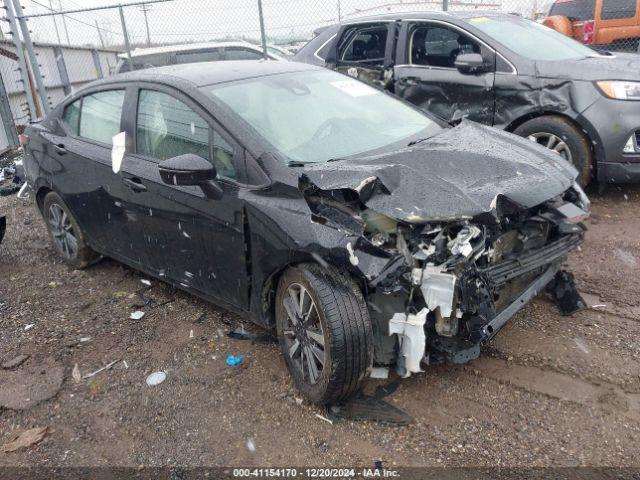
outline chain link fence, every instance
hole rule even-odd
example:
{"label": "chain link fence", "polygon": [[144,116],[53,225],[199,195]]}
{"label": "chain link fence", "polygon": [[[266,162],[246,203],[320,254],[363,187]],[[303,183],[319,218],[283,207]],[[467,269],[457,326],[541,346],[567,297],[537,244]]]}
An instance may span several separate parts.
{"label": "chain link fence", "polygon": [[46,112],[66,95],[85,83],[116,72],[119,61],[126,62],[129,52],[141,48],[153,48],[162,53],[162,46],[211,42],[233,42],[252,45],[256,49],[262,48],[263,39],[270,52],[282,56],[292,53],[312,37],[315,29],[338,22],[384,13],[437,10],[491,10],[518,14],[551,27],[597,49],[637,52],[640,35],[640,0],[335,0],[327,2],[311,0],[154,0],[113,5],[104,0],[4,0],[5,7],[0,42],[0,72],[4,86],[3,95],[14,123],[21,126]]}

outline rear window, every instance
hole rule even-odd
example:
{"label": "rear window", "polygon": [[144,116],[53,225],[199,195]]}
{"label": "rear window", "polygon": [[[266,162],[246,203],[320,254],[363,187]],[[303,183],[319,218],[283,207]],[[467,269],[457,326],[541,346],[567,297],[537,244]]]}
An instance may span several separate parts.
{"label": "rear window", "polygon": [[106,144],[111,144],[113,136],[120,132],[120,128],[121,116],[125,92],[124,90],[110,90],[88,95],[83,98],[80,117],[79,135],[84,138],[91,139]]}
{"label": "rear window", "polygon": [[595,0],[557,0],[552,6],[549,13],[550,16],[558,15],[567,17],[571,20],[577,20],[581,21],[586,20],[593,20],[595,17]]}

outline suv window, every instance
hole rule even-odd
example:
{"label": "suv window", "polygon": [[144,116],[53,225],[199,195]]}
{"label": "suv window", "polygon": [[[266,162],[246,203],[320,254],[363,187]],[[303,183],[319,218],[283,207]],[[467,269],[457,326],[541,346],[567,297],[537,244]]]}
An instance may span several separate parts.
{"label": "suv window", "polygon": [[120,132],[121,115],[125,94],[125,90],[111,90],[94,93],[83,97],[82,102],[79,126],[79,136],[92,140],[111,145],[113,136]]}
{"label": "suv window", "polygon": [[481,53],[480,45],[468,36],[456,30],[441,26],[428,25],[415,28],[410,38],[409,50],[411,53],[411,63],[413,64],[449,68],[455,68],[454,64],[458,55],[468,53]]}
{"label": "suv window", "polygon": [[213,61],[217,61],[222,60],[222,54],[220,49],[216,48],[208,50],[191,52],[180,52],[176,54],[176,63],[180,64]]}
{"label": "suv window", "polygon": [[259,52],[253,50],[242,48],[225,48],[225,60],[258,60],[263,58],[263,54]]}
{"label": "suv window", "polygon": [[[556,0],[550,9],[549,16],[556,16],[556,15],[568,17],[571,21],[576,21],[593,20],[595,17],[595,6],[596,0]],[[620,0],[612,0],[612,4],[614,2]]]}
{"label": "suv window", "polygon": [[170,95],[165,93],[151,90],[141,90],[139,95],[136,132],[136,152],[160,161],[187,153],[192,153],[211,161],[216,167],[219,176],[224,176],[236,179],[236,173],[233,163],[233,149],[220,135],[214,132],[213,151],[213,159],[211,158],[209,145],[210,133],[210,127],[204,119],[184,103]]}
{"label": "suv window", "polygon": [[384,60],[387,35],[387,25],[380,25],[378,26],[356,27],[348,31],[344,34],[343,39],[338,51],[338,58],[345,62],[364,62],[369,63],[373,62],[380,63]]}
{"label": "suv window", "polygon": [[81,103],[81,99],[79,99],[65,107],[62,119],[74,135],[79,135],[79,124]]}
{"label": "suv window", "polygon": [[603,0],[603,3],[601,15],[601,19],[604,20],[631,18],[635,17],[636,13],[637,4],[636,0]]}

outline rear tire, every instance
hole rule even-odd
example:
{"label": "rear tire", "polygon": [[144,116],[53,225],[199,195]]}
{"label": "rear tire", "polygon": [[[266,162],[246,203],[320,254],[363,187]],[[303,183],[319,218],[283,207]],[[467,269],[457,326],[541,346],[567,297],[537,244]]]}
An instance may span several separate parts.
{"label": "rear tire", "polygon": [[324,269],[314,264],[304,264],[286,269],[279,282],[276,298],[276,329],[285,360],[296,386],[303,397],[312,403],[321,404],[336,402],[358,391],[368,378],[373,358],[373,334],[366,304],[357,285],[333,268]]}
{"label": "rear tire", "polygon": [[83,233],[76,220],[60,196],[54,192],[50,192],[44,197],[42,213],[54,247],[56,251],[60,254],[67,265],[73,269],[81,269],[85,268],[95,261],[99,256],[87,244]]}
{"label": "rear tire", "polygon": [[515,129],[513,133],[537,142],[541,145],[555,151],[568,161],[573,164],[579,173],[577,180],[580,185],[584,187],[590,182],[593,176],[593,154],[588,140],[583,133],[568,120],[559,116],[550,115],[535,118],[524,123]]}

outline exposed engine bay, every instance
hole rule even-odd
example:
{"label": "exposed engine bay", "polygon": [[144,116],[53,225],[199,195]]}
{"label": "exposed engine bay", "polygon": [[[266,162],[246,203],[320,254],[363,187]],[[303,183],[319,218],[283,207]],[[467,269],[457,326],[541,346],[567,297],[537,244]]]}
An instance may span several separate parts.
{"label": "exposed engine bay", "polygon": [[463,363],[478,357],[481,345],[493,337],[518,310],[547,287],[560,302],[561,312],[569,314],[581,308],[581,300],[575,289],[572,276],[561,269],[567,254],[581,244],[585,228],[581,222],[589,215],[589,201],[580,187],[576,184],[549,200],[529,208],[517,204],[504,196],[496,195],[489,211],[469,218],[428,220],[405,212],[402,221],[367,207],[366,202],[381,186],[375,177],[369,177],[353,189],[321,190],[303,177],[300,186],[313,213],[312,220],[347,232],[348,241],[345,246],[348,261],[363,274],[374,335],[374,361],[375,365],[394,366],[401,377],[422,371],[421,365],[440,362]]}

